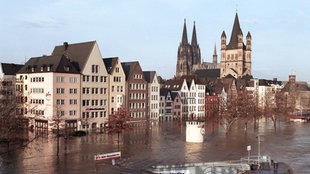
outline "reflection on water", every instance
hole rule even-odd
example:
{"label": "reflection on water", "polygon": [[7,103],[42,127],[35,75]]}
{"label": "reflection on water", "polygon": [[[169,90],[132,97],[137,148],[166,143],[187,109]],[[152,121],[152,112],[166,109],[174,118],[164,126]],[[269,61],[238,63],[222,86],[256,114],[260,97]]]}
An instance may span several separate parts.
{"label": "reflection on water", "polygon": [[[0,173],[68,173],[106,173],[117,170],[120,171],[135,171],[155,165],[164,164],[169,164],[233,160],[239,159],[247,155],[247,146],[251,144],[252,150],[250,154],[257,155],[258,143],[257,135],[260,135],[260,144],[261,154],[268,154],[276,161],[284,162],[290,165],[294,169],[296,173],[310,173],[310,128],[309,123],[300,123],[278,122],[276,131],[272,124],[261,120],[255,130],[252,125],[248,125],[247,130],[241,122],[231,130],[230,134],[226,135],[222,127],[209,121],[206,125],[206,134],[204,143],[189,143],[185,142],[185,127],[180,121],[161,122],[148,128],[136,128],[130,131],[119,134],[90,134],[84,137],[77,137],[65,139],[60,138],[59,155],[57,157],[57,146],[56,139],[51,135],[47,138],[38,139],[30,148],[6,154],[0,155]],[[117,161],[117,166],[113,166],[108,162],[94,162],[94,155],[105,153],[114,152],[117,151],[122,151],[122,158]]]}

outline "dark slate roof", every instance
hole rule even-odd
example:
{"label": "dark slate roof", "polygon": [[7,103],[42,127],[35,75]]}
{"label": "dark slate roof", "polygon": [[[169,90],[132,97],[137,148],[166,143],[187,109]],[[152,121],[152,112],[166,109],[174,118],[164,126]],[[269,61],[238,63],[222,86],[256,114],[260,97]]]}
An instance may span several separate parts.
{"label": "dark slate roof", "polygon": [[200,79],[216,79],[220,77],[220,69],[200,69],[195,71],[195,75]]}
{"label": "dark slate roof", "polygon": [[259,85],[262,86],[269,86],[273,84],[283,85],[282,84],[282,82],[281,81],[273,80],[259,79]]}
{"label": "dark slate roof", "polygon": [[157,71],[143,71],[144,77],[145,79],[148,83],[152,83],[154,79],[156,72]]}
{"label": "dark slate roof", "polygon": [[168,88],[172,91],[177,91],[181,90],[182,85],[184,80],[182,79],[169,79],[171,80],[167,80],[164,84],[164,87],[167,88]]}
{"label": "dark slate roof", "polygon": [[[310,91],[310,88],[307,82],[297,81],[296,84],[296,91]],[[287,82],[283,88],[282,91],[286,92],[290,91],[290,86],[291,82]]]}
{"label": "dark slate roof", "polygon": [[234,22],[232,31],[230,41],[228,45],[227,44],[227,49],[234,49],[238,48],[238,35],[241,35],[239,34],[243,35],[240,25],[238,17],[238,14],[236,13]]}
{"label": "dark slate roof", "polygon": [[160,88],[160,96],[165,96],[165,98],[170,90],[167,88]]}
{"label": "dark slate roof", "polygon": [[158,81],[160,84],[164,84],[166,80],[164,80],[161,76],[157,76]]}
{"label": "dark slate roof", "polygon": [[226,34],[224,30],[221,35],[221,37],[225,37],[226,39]]}
{"label": "dark slate roof", "polygon": [[24,65],[19,64],[7,63],[2,63],[0,64],[2,67],[3,73],[6,75],[15,75]]}
{"label": "dark slate roof", "polygon": [[[76,68],[72,62],[63,55],[51,55],[53,56],[48,56],[36,57],[30,58],[25,64],[18,72],[19,73],[35,73],[50,72],[69,73],[79,73],[79,72]],[[48,72],[47,67],[50,67],[50,69]],[[40,68],[43,67],[43,70]]]}
{"label": "dark slate roof", "polygon": [[171,96],[173,101],[175,100],[175,98],[179,95],[178,92],[171,92]]}
{"label": "dark slate roof", "polygon": [[217,79],[211,87],[209,87],[210,92],[215,92],[216,94],[220,94],[222,91],[224,87],[224,89],[227,93],[235,81],[235,79],[233,78],[223,78],[221,79]]}
{"label": "dark slate roof", "polygon": [[104,63],[107,70],[110,75],[111,71],[116,65],[119,58],[117,57],[113,57],[109,58],[103,58]]}
{"label": "dark slate roof", "polygon": [[126,76],[126,82],[129,78],[129,76],[130,78],[136,66],[139,66],[139,62],[138,61],[134,61],[132,62],[122,62],[121,64],[123,69]]}
{"label": "dark slate roof", "polygon": [[89,41],[91,42],[87,42],[79,43],[69,44],[66,42],[62,45],[56,46],[53,51],[52,54],[53,55],[65,55],[73,62],[74,62],[80,72],[84,67],[89,57],[91,52],[93,49],[96,42],[97,41]]}

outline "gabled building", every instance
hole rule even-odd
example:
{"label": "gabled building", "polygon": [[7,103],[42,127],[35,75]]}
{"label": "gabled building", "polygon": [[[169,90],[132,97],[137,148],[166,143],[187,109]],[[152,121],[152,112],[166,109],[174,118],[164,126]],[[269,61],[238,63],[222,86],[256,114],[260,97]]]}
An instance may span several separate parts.
{"label": "gabled building", "polygon": [[180,96],[177,92],[172,92],[171,95],[173,103],[173,119],[178,119],[178,120],[182,119],[182,100]]}
{"label": "gabled building", "polygon": [[158,77],[156,72],[154,71],[143,71],[144,77],[148,84],[148,97],[147,95],[148,103],[148,107],[147,105],[148,111],[147,115],[149,116],[150,121],[152,121],[157,122],[159,119],[159,105],[160,95],[159,97],[160,91],[160,85],[158,81]]}
{"label": "gabled building", "polygon": [[81,78],[80,85],[80,91],[79,91],[81,95],[80,99],[81,101],[80,105],[81,115],[81,129],[92,129],[94,130],[103,128],[108,119],[108,91],[108,73],[104,64],[98,45],[96,41],[91,41],[82,43],[69,44],[66,42],[62,45],[56,46],[52,52],[52,56],[64,56],[73,64],[80,74]]}
{"label": "gabled building", "polygon": [[185,79],[171,79],[166,81],[163,87],[168,89],[174,92],[176,92],[180,95],[182,102],[182,119],[188,119],[189,115],[188,109],[189,105],[188,102],[189,91],[188,86]]}
{"label": "gabled building", "polygon": [[16,78],[16,74],[23,66],[24,65],[9,63],[0,63],[0,92],[1,90],[0,96],[1,103],[2,101],[12,97],[15,98],[15,90]]}
{"label": "gabled building", "polygon": [[147,96],[148,90],[147,86],[148,84],[144,77],[144,75],[141,67],[138,61],[134,61],[132,62],[123,62],[121,63],[125,74],[126,76],[126,83],[125,92],[126,96],[125,101],[125,106],[126,110],[130,113],[133,119],[132,120],[133,122],[142,123],[146,121],[148,121],[149,117],[147,115],[148,111],[147,107],[148,103]]}
{"label": "gabled building", "polygon": [[109,84],[108,88],[109,92],[108,91],[109,97],[108,102],[109,110],[108,115],[112,114],[116,111],[121,107],[124,107],[125,101],[125,97],[126,77],[124,71],[119,58],[118,57],[115,57],[111,58],[104,58],[103,60],[109,75]]}
{"label": "gabled building", "polygon": [[17,77],[15,76],[18,71],[24,66],[20,64],[6,63],[0,63],[0,81],[13,80]]}
{"label": "gabled building", "polygon": [[80,81],[81,77],[79,71],[76,67],[73,62],[63,55],[52,55],[50,56],[34,57],[28,60],[22,68],[17,72],[16,77],[17,80],[16,89],[19,93],[18,97],[21,104],[18,109],[18,114],[22,115],[29,120],[29,126],[36,128],[55,129],[59,126],[62,128],[67,127],[74,129],[78,129],[80,117]]}
{"label": "gabled building", "polygon": [[206,93],[205,98],[205,114],[206,118],[212,118],[218,114],[219,112],[219,99],[218,95],[217,95],[214,93]]}
{"label": "gabled building", "polygon": [[243,43],[243,34],[240,25],[238,15],[236,12],[232,31],[229,43],[227,45],[226,42],[226,34],[224,30],[221,36],[221,51],[220,72],[220,76],[221,78],[225,77],[229,75],[233,76],[235,78],[242,77],[247,75],[251,75],[252,67],[252,60],[251,62],[252,56],[251,52],[252,54],[251,46],[252,38],[250,32],[247,33],[246,38],[246,44]]}
{"label": "gabled building", "polygon": [[170,90],[166,88],[161,88],[160,91],[160,119],[162,120],[166,120],[181,119],[182,117],[182,100],[178,92],[173,92]]}
{"label": "gabled building", "polygon": [[199,83],[197,79],[194,78],[194,76],[183,76],[183,77],[166,81],[164,88],[168,88],[169,89],[173,92],[177,92],[180,96],[182,100],[182,117],[183,119],[196,118],[204,118],[205,116],[205,85]]}
{"label": "gabled building", "polygon": [[169,89],[165,88],[161,88],[160,91],[160,119],[163,120],[172,120],[173,118],[173,104],[172,93]]}

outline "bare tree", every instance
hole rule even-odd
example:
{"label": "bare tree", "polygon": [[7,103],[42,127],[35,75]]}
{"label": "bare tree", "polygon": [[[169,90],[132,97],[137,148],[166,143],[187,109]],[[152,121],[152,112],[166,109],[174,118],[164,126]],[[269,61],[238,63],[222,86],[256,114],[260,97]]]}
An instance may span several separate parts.
{"label": "bare tree", "polygon": [[1,81],[0,88],[0,142],[5,143],[7,143],[8,149],[7,147],[8,151],[10,149],[10,145],[17,144],[23,145],[24,141],[26,138],[23,133],[23,118],[21,115],[17,115],[16,111],[18,111],[18,107],[19,101],[18,103],[19,98],[15,96],[15,89],[13,85],[12,81]]}
{"label": "bare tree", "polygon": [[130,113],[127,112],[125,108],[121,107],[118,111],[115,112],[110,115],[107,123],[108,127],[108,132],[111,133],[117,133],[118,135],[118,144],[119,142],[119,134],[124,130],[130,130],[132,127],[130,121],[131,121],[131,117]]}
{"label": "bare tree", "polygon": [[244,122],[245,130],[247,130],[248,124],[249,122],[253,121],[255,127],[256,120],[262,116],[261,111],[258,106],[258,102],[255,97],[256,96],[251,95],[247,90],[241,90],[238,96],[237,103],[238,101],[237,106],[238,114],[241,120]]}
{"label": "bare tree", "polygon": [[237,111],[237,100],[227,100],[227,102],[226,103],[222,102],[219,104],[221,105],[220,108],[221,108],[219,114],[219,122],[224,128],[227,134],[229,133],[233,124],[234,123],[239,119]]}
{"label": "bare tree", "polygon": [[276,128],[276,124],[279,119],[280,121],[280,118],[283,118],[287,116],[289,112],[290,112],[294,109],[293,108],[288,106],[287,103],[287,97],[284,93],[279,90],[267,94],[269,99],[268,99],[265,101],[264,116],[272,120],[275,130]]}
{"label": "bare tree", "polygon": [[235,96],[231,96],[228,98],[226,103],[220,101],[220,105],[225,105],[220,107],[219,120],[220,124],[225,128],[227,134],[230,132],[231,128],[236,121],[240,120],[244,123],[244,127],[246,131],[247,129],[248,123],[251,121],[255,121],[257,118],[261,116],[261,114],[260,110],[258,106],[257,100],[250,95],[249,94],[245,89],[243,89],[237,92],[239,93]]}

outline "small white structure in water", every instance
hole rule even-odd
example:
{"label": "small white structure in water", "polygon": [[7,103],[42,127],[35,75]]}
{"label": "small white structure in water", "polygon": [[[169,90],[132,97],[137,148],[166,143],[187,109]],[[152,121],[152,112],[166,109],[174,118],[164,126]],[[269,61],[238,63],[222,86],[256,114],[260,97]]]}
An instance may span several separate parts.
{"label": "small white structure in water", "polygon": [[205,123],[204,121],[190,120],[191,121],[186,121],[186,142],[202,143],[204,140],[205,129],[204,128]]}

